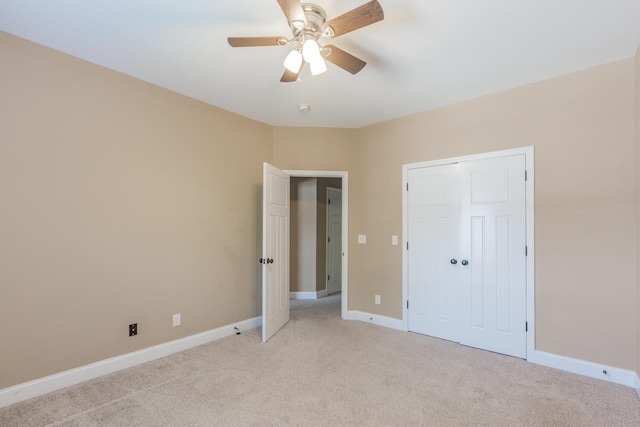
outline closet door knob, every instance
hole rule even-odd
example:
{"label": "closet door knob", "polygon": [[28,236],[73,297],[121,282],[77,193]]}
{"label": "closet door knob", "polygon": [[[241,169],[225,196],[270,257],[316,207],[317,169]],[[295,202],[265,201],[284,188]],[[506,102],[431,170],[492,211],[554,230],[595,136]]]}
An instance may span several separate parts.
{"label": "closet door knob", "polygon": [[451,258],[450,263],[454,265],[457,264],[458,261],[456,259],[452,259]]}
{"label": "closet door knob", "polygon": [[462,259],[461,264],[465,266],[469,264],[468,260],[463,260]]}

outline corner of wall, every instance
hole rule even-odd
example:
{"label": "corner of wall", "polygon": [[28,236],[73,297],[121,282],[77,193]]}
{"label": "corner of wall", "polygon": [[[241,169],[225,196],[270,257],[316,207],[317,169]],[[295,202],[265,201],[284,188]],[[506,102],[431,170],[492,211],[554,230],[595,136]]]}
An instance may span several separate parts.
{"label": "corner of wall", "polygon": [[640,44],[635,53],[635,124],[635,139],[636,161],[636,389],[640,397],[640,266],[640,177]]}

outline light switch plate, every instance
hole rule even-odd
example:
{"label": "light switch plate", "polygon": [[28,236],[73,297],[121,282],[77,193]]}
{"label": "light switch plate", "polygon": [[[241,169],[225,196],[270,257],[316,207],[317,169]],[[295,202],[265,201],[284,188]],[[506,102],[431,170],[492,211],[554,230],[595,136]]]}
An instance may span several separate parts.
{"label": "light switch plate", "polygon": [[398,245],[398,237],[397,235],[393,235],[391,241],[392,239],[392,245]]}
{"label": "light switch plate", "polygon": [[358,243],[361,244],[366,244],[366,235],[358,235]]}

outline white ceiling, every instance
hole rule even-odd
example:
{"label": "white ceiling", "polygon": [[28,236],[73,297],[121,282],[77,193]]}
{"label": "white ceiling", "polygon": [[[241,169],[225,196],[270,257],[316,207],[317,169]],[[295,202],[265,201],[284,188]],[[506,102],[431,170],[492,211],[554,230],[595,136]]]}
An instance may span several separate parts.
{"label": "white ceiling", "polygon": [[[275,0],[0,0],[0,30],[4,31],[259,121],[278,126],[358,127],[426,110],[616,60],[633,56],[640,42],[640,0],[379,0],[385,13],[385,20],[334,39],[331,43],[366,61],[367,65],[358,75],[352,75],[330,63],[325,74],[314,77],[303,71],[301,82],[281,84],[282,62],[292,46],[231,48],[225,39],[230,36],[291,36],[287,21]],[[327,12],[328,20],[354,8],[369,0],[314,0]],[[297,109],[300,103],[310,104],[311,111],[304,113]]]}

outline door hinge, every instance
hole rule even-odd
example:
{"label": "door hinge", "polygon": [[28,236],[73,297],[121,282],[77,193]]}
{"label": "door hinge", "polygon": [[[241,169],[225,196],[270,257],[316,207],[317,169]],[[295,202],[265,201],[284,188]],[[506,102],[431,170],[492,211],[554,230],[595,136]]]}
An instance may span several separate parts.
{"label": "door hinge", "polygon": [[330,237],[328,237],[328,241],[330,244]]}
{"label": "door hinge", "polygon": [[327,280],[330,280],[330,275],[328,275],[327,278]]}
{"label": "door hinge", "polygon": [[328,199],[328,203],[330,206],[331,202],[331,199]]}
{"label": "door hinge", "polygon": [[528,256],[528,246],[525,246],[525,256]]}
{"label": "door hinge", "polygon": [[528,322],[525,322],[525,331],[528,332]]}
{"label": "door hinge", "polygon": [[407,299],[407,309],[409,309],[409,302]]}
{"label": "door hinge", "polygon": [[409,247],[409,242],[407,242],[406,244],[406,248],[408,251]]}
{"label": "door hinge", "polygon": [[528,179],[528,173],[526,169],[525,171],[525,181],[529,180]]}
{"label": "door hinge", "polygon": [[409,191],[409,185],[407,182],[406,187],[406,191]]}

